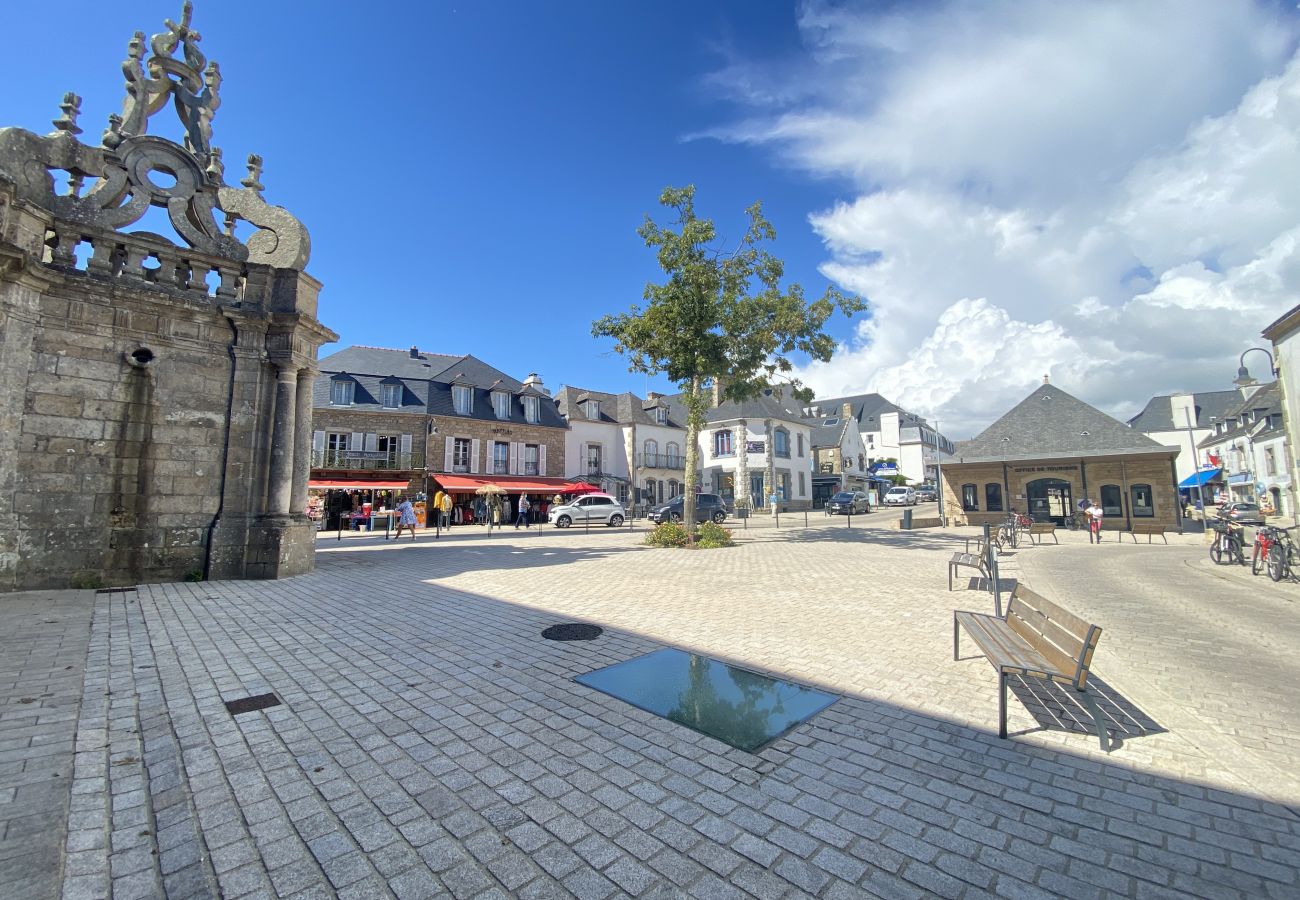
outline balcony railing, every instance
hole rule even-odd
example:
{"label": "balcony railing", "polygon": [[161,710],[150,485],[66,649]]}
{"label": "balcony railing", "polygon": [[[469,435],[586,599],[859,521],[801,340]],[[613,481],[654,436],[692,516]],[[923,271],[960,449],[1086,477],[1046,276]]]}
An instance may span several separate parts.
{"label": "balcony railing", "polygon": [[655,453],[641,453],[637,459],[637,465],[641,467],[681,470],[685,469],[685,455],[677,454]]}
{"label": "balcony railing", "polygon": [[371,471],[380,470],[410,470],[415,463],[414,453],[392,453],[383,451],[333,450],[318,450],[312,452],[312,466],[316,468]]}

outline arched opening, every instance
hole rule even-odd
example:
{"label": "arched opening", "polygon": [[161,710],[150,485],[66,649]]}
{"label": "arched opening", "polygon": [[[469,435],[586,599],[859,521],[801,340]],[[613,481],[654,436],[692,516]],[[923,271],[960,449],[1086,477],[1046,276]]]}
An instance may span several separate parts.
{"label": "arched opening", "polygon": [[1055,478],[1044,478],[1029,482],[1026,486],[1026,494],[1029,515],[1036,521],[1045,522],[1051,521],[1064,526],[1073,509],[1072,488],[1070,482]]}

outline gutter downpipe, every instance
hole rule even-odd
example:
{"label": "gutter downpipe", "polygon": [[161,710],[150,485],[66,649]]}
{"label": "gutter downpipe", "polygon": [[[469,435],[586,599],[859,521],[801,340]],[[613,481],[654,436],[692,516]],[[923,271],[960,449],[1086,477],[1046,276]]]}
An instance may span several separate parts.
{"label": "gutter downpipe", "polygon": [[233,400],[237,368],[237,359],[235,350],[238,340],[238,331],[233,320],[227,315],[226,320],[231,332],[231,338],[227,349],[230,362],[230,371],[225,422],[222,444],[221,467],[219,486],[218,506],[207,529],[207,549],[204,557],[203,578],[205,582],[209,580],[214,549],[213,542],[216,529],[223,513],[227,478],[228,457],[230,448],[231,420],[233,412]]}

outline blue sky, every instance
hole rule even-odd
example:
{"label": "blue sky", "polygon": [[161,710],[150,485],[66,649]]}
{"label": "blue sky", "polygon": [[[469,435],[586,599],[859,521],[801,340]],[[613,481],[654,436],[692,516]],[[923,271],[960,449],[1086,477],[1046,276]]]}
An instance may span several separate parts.
{"label": "blue sky", "polygon": [[[871,314],[830,325],[841,346],[831,364],[802,367],[800,375],[823,395],[873,390],[936,420],[956,439],[977,432],[1041,383],[1042,376],[1120,418],[1136,413],[1154,393],[1228,389],[1240,353],[1300,297],[1300,68],[1295,5],[1247,0],[1060,3],[1038,0],[907,3],[780,2],[386,3],[262,3],[198,0],[193,23],[225,76],[213,142],[224,149],[228,181],[237,182],[249,151],[265,156],[265,197],[297,214],[313,234],[311,272],[325,283],[320,317],[347,342],[473,354],[518,377],[537,370],[551,389],[563,383],[613,391],[671,387],[627,372],[625,362],[588,336],[592,319],[633,305],[658,268],[634,231],[666,185],[696,184],[698,208],[734,236],[749,202],[763,200],[789,275],[815,297],[831,282],[868,297]],[[81,124],[92,143],[122,99],[119,66],[132,31],[158,32],[180,2],[71,2],[25,7],[0,64],[0,123],[46,132],[66,89],[83,95]]]}

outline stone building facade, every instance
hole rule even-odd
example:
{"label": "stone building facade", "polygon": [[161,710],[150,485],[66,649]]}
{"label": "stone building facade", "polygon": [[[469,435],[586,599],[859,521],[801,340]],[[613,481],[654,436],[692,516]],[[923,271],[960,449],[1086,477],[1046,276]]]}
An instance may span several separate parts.
{"label": "stone building facade", "polygon": [[1000,523],[1012,509],[1040,520],[1066,524],[1084,498],[1098,501],[1104,512],[1103,528],[1127,530],[1135,522],[1148,522],[1174,529],[1181,527],[1182,512],[1174,464],[1179,448],[1163,446],[1054,386],[1046,383],[973,440],[957,443],[953,460],[945,463],[942,471],[944,512],[949,523],[975,525]]}
{"label": "stone building facade", "polygon": [[[126,100],[95,147],[77,140],[80,98],[66,94],[53,133],[42,137],[19,128],[0,129],[0,367],[6,388],[0,400],[0,590],[206,578],[281,577],[311,570],[314,538],[304,510],[310,450],[311,375],[318,346],[337,337],[316,320],[319,283],[304,271],[310,253],[307,232],[290,214],[263,201],[259,158],[250,157],[248,176],[236,188],[225,183],[221,151],[211,143],[211,121],[219,102],[220,70],[199,51],[187,3],[182,17],[148,42],[138,31],[128,47]],[[183,110],[180,142],[148,133],[154,113],[170,110],[172,98]],[[179,242],[146,232],[125,232],[152,207],[165,210]],[[232,233],[241,220],[255,229],[246,242]]]}

